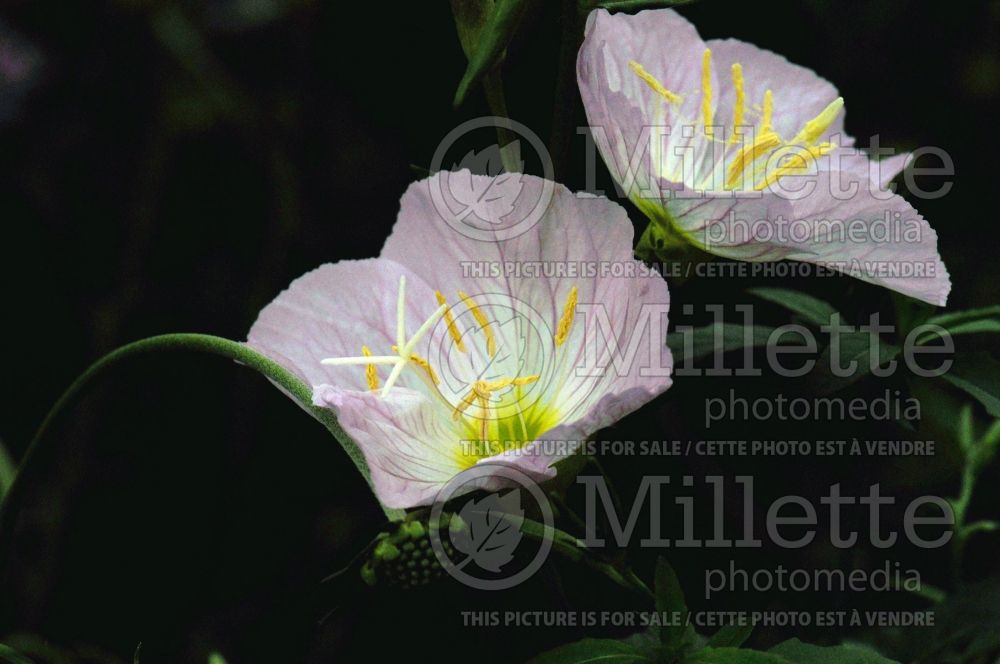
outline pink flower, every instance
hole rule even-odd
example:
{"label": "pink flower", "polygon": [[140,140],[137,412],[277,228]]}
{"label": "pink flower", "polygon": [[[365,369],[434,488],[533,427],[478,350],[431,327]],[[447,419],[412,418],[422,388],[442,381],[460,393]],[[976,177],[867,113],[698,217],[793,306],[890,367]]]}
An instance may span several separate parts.
{"label": "pink flower", "polygon": [[651,230],[668,241],[682,240],[719,256],[744,261],[799,260],[831,268],[936,305],[944,305],[951,287],[948,273],[938,254],[936,233],[907,201],[884,188],[906,163],[906,153],[876,163],[852,148],[854,140],[843,133],[843,101],[835,87],[808,69],[792,64],[777,54],[734,39],[702,41],[693,25],[672,10],[662,9],[627,15],[598,10],[590,14],[577,68],[579,86],[595,141],[613,177],[636,205],[652,220]]}
{"label": "pink flower", "polygon": [[[460,233],[440,212],[433,191],[447,185],[456,200],[477,200],[468,194],[490,186],[491,179],[462,173],[441,173],[412,185],[402,197],[400,217],[379,258],[326,264],[298,279],[263,310],[249,334],[248,344],[288,368],[314,387],[314,404],[331,409],[365,456],[378,497],[387,507],[404,508],[431,503],[440,488],[462,470],[481,462],[507,463],[541,481],[557,474],[553,463],[573,453],[580,442],[669,388],[671,361],[665,340],[668,293],[664,280],[632,259],[632,227],[622,207],[602,198],[578,197],[559,185],[521,174],[516,188],[506,179],[504,200],[485,198],[474,214],[485,219],[474,234]],[[530,202],[551,191],[551,200],[534,226],[507,240],[499,217],[528,218]]]}

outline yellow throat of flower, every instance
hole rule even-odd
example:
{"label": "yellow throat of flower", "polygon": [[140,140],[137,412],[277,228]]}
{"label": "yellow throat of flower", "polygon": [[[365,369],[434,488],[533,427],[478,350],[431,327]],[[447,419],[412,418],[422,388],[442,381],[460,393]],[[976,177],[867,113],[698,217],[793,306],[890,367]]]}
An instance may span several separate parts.
{"label": "yellow throat of flower", "polygon": [[[362,365],[368,389],[386,396],[397,380],[404,368],[411,365],[433,394],[450,410],[451,416],[458,424],[462,440],[456,440],[455,452],[460,465],[464,467],[474,465],[480,459],[524,446],[560,422],[561,415],[551,402],[551,393],[548,403],[538,398],[523,400],[525,390],[540,379],[539,375],[503,377],[493,380],[475,380],[466,394],[453,404],[447,401],[441,391],[438,373],[427,359],[413,352],[417,343],[439,320],[443,320],[454,348],[463,354],[469,352],[451,306],[440,291],[434,292],[438,308],[408,340],[404,322],[405,278],[401,277],[397,305],[396,344],[391,346],[392,355],[374,355],[368,345],[362,345],[360,357],[326,358],[321,363],[332,366]],[[474,319],[488,357],[492,360],[497,354],[497,337],[491,321],[468,294],[458,290],[458,299]],[[575,286],[569,290],[560,318],[556,323],[552,343],[557,350],[568,338],[574,321],[578,292]],[[393,367],[383,385],[379,372],[381,364]]]}

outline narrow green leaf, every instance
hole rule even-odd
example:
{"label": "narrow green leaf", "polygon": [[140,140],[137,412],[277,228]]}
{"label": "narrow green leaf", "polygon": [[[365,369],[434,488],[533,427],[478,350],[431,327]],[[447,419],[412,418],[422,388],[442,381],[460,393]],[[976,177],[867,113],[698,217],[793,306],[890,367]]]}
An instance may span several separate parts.
{"label": "narrow green leaf", "polygon": [[859,645],[847,644],[831,647],[823,647],[801,642],[797,639],[790,639],[779,644],[768,651],[769,653],[779,655],[792,664],[899,664],[892,660],[887,658],[872,649]]}
{"label": "narrow green leaf", "polygon": [[2,440],[0,440],[0,500],[2,500],[4,494],[13,483],[17,470],[17,464],[4,446]]}
{"label": "narrow green leaf", "polygon": [[650,662],[655,661],[629,644],[624,642],[610,639],[601,639],[587,638],[580,641],[564,645],[541,654],[530,660],[530,664],[580,664],[601,662],[603,664],[630,664],[638,662]]}
{"label": "narrow green leaf", "polygon": [[3,644],[0,644],[0,663],[5,664],[34,664],[34,661],[15,650]]}
{"label": "narrow green leaf", "polygon": [[[811,374],[810,379],[813,389],[819,394],[830,394],[846,387],[870,374],[872,362],[871,353],[872,335],[868,332],[847,332],[839,334],[839,352],[838,369],[845,371],[850,367],[852,362],[857,362],[856,366],[848,375],[838,376],[833,373],[833,355],[832,344],[826,348],[816,365],[815,371]],[[883,366],[895,358],[902,352],[902,348],[878,338],[877,348],[879,356],[876,366]]]}
{"label": "narrow green leaf", "polygon": [[789,660],[774,653],[728,647],[717,648],[713,647],[707,647],[690,655],[683,660],[683,664],[789,664]]}
{"label": "narrow green leaf", "polygon": [[975,438],[973,416],[971,404],[965,404],[960,411],[957,428],[957,433],[959,442],[962,449],[967,451],[971,449],[975,443]]}
{"label": "narrow green leaf", "polygon": [[748,331],[743,325],[717,322],[707,326],[681,331],[676,331],[669,336],[667,342],[674,356],[675,366],[686,360],[686,346],[690,346],[690,361],[713,355],[717,352],[724,353],[741,349],[747,346],[756,347],[765,346],[774,328],[762,326],[751,326]]}
{"label": "narrow green leaf", "polygon": [[[989,318],[984,319],[970,320],[954,324],[944,328],[950,336],[954,336],[972,334],[995,333],[1000,333],[1000,320]],[[941,336],[940,332],[934,331],[929,331],[920,335],[917,339],[915,343],[919,345],[927,343]]]}
{"label": "narrow green leaf", "polygon": [[779,305],[801,316],[808,321],[818,326],[830,324],[832,316],[839,312],[831,305],[824,301],[800,291],[777,288],[751,288],[746,292],[768,301]]}
{"label": "narrow green leaf", "polygon": [[493,12],[488,18],[481,31],[466,70],[458,86],[453,103],[456,108],[462,104],[470,89],[489,71],[499,64],[507,47],[528,4],[528,0],[497,0]]}
{"label": "narrow green leaf", "polygon": [[663,645],[670,649],[676,649],[684,644],[687,631],[687,624],[688,612],[683,592],[676,574],[664,557],[658,557],[656,565],[654,583],[655,604],[657,612],[665,619],[665,623],[660,630],[660,639]]}
{"label": "narrow green leaf", "polygon": [[940,377],[964,391],[979,401],[993,417],[1000,417],[1000,364],[989,353],[982,352],[956,356],[950,370]]}
{"label": "narrow green leaf", "polygon": [[718,630],[708,641],[708,646],[715,648],[737,648],[743,645],[750,636],[754,628],[752,624],[745,625],[727,625]]}
{"label": "narrow green leaf", "polygon": [[965,310],[943,314],[929,318],[922,323],[938,325],[945,328],[949,328],[971,321],[983,319],[987,318],[1000,317],[1000,305],[994,305],[994,306]]}

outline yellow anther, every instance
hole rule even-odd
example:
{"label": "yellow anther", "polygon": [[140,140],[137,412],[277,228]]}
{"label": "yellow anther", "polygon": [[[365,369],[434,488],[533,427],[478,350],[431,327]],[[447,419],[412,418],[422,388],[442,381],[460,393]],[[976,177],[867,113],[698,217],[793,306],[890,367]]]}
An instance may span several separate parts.
{"label": "yellow anther", "polygon": [[646,70],[640,64],[631,59],[628,64],[635,74],[640,78],[653,90],[658,94],[671,103],[681,103],[684,99],[679,95],[675,94],[662,85],[662,83]]}
{"label": "yellow anther", "polygon": [[838,97],[814,118],[806,122],[795,138],[790,142],[793,144],[800,144],[807,147],[812,146],[829,127],[837,116],[844,105],[844,101],[842,97]]}
{"label": "yellow anther", "polygon": [[[454,342],[457,348],[461,352],[465,352],[465,347],[460,334],[455,323],[455,321],[450,309],[445,309],[444,318],[448,331]],[[439,291],[435,291],[435,296],[439,305],[446,305],[446,297]]]}
{"label": "yellow anther", "polygon": [[458,294],[460,298],[472,314],[478,324],[482,329],[486,337],[487,347],[487,351],[490,357],[494,357],[496,353],[496,344],[494,336],[489,324],[489,321],[479,308],[466,293],[459,291]]}
{"label": "yellow anther", "polygon": [[[377,391],[380,387],[376,364],[366,364],[365,372],[368,388],[372,391]],[[362,352],[363,356],[368,357],[372,356],[370,349],[366,346],[362,346]]]}
{"label": "yellow anther", "polygon": [[496,381],[486,383],[486,389],[490,392],[505,388],[512,385],[517,386],[523,386],[535,382],[539,379],[540,375],[533,375],[525,377],[507,378],[502,378]]}
{"label": "yellow anther", "polygon": [[761,190],[772,185],[782,177],[787,175],[804,171],[821,156],[837,147],[832,143],[826,142],[821,145],[798,149],[782,166],[775,169],[754,187],[755,190]]}
{"label": "yellow anther", "polygon": [[738,142],[737,128],[743,125],[744,120],[745,102],[745,93],[742,66],[738,63],[734,63],[731,68],[732,79],[735,91],[735,102],[733,116],[733,134],[731,138],[731,142]]}
{"label": "yellow anther", "polygon": [[578,292],[575,285],[571,289],[566,301],[561,318],[558,322],[554,337],[555,345],[560,346],[566,341],[574,319]]}
{"label": "yellow anther", "polygon": [[[426,359],[412,352],[409,359],[415,364],[423,369],[427,374],[432,383],[436,385],[440,384],[440,381],[436,373],[429,363]],[[392,351],[399,353],[399,347],[393,344]]]}
{"label": "yellow anther", "polygon": [[771,90],[767,89],[764,94],[762,117],[761,128],[761,132],[772,131],[773,101],[773,94]]}
{"label": "yellow anther", "polygon": [[774,148],[778,147],[781,143],[780,137],[771,130],[758,136],[752,145],[743,147],[730,164],[725,185],[729,189],[736,187],[745,169],[764,154]]}
{"label": "yellow anther", "polygon": [[712,99],[711,74],[712,54],[711,49],[707,48],[703,52],[702,69],[702,111],[703,121],[705,128],[705,133],[710,136],[713,134],[712,124],[713,120]]}

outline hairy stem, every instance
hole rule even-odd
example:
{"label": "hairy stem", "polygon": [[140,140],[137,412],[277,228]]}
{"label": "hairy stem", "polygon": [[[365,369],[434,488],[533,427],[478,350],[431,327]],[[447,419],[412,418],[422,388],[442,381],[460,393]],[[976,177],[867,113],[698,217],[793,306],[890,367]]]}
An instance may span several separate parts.
{"label": "hairy stem", "polygon": [[[151,337],[128,344],[106,355],[92,365],[72,383],[47,414],[26,452],[16,475],[0,505],[0,571],[5,567],[18,514],[21,508],[26,484],[42,459],[58,446],[58,440],[48,435],[54,423],[61,414],[73,405],[87,387],[107,370],[130,358],[166,351],[175,351],[208,353],[233,360],[262,374],[295,400],[298,404],[324,425],[341,444],[365,479],[371,485],[370,472],[359,449],[343,430],[330,410],[312,406],[312,389],[291,372],[244,344],[212,335],[185,333],[178,333]],[[402,513],[397,510],[383,508],[388,519],[399,519]]]}

